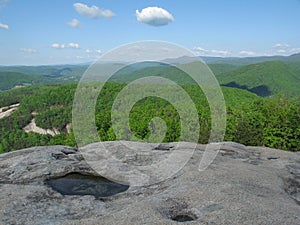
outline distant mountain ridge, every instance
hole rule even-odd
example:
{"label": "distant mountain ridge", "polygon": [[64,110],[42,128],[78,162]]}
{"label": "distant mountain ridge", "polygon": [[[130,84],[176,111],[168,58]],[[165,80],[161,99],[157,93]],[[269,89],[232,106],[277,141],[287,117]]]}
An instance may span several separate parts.
{"label": "distant mountain ridge", "polygon": [[300,62],[300,52],[299,54],[295,54],[290,56],[268,56],[248,57],[224,57],[226,58],[220,57],[200,57],[207,63],[220,63],[236,65],[237,66],[241,66],[246,65],[259,63],[269,61],[282,61],[286,63],[294,62],[295,61]]}
{"label": "distant mountain ridge", "polygon": [[[206,62],[221,84],[224,86],[234,87],[250,91],[264,97],[276,94],[281,93],[289,97],[299,97],[300,61],[300,53],[289,56],[272,56],[250,57],[241,58],[235,57],[221,58],[223,57],[199,57]],[[88,67],[86,63],[76,65],[63,65],[41,66],[0,66],[0,91],[7,90],[16,87],[20,87],[28,85],[46,85],[53,84],[76,83],[78,82]],[[170,64],[163,64],[159,62],[148,62],[133,64],[126,67],[127,63],[124,64],[124,68],[113,76],[110,81],[127,83],[139,78],[147,76],[162,76],[184,84],[193,84],[192,80],[183,76],[176,68],[169,65],[186,64],[199,60],[199,58],[184,56],[173,59],[165,59],[164,62]]]}
{"label": "distant mountain ridge", "polygon": [[284,62],[288,64],[292,64],[299,63],[299,67],[300,65],[300,53],[299,53],[288,56],[282,56],[278,55],[272,56],[266,56],[244,57],[223,57],[203,56],[193,57],[187,56],[183,56],[178,58],[166,59],[164,61],[169,63],[176,64],[184,64],[192,62],[200,59],[201,60],[208,64],[228,64],[238,66],[242,66],[246,65],[259,63],[269,61],[280,61]]}

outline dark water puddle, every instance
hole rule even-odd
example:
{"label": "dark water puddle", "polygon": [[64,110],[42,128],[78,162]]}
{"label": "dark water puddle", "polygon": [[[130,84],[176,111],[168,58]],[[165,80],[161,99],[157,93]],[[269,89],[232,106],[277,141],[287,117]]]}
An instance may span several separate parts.
{"label": "dark water puddle", "polygon": [[193,221],[197,219],[195,216],[191,215],[186,215],[182,214],[184,215],[177,215],[171,218],[173,221],[182,222],[184,222]]}
{"label": "dark water puddle", "polygon": [[96,197],[106,197],[114,195],[128,190],[129,186],[111,181],[101,176],[85,175],[78,173],[70,173],[63,177],[56,178],[50,179],[47,182],[54,190],[64,195],[92,195]]}

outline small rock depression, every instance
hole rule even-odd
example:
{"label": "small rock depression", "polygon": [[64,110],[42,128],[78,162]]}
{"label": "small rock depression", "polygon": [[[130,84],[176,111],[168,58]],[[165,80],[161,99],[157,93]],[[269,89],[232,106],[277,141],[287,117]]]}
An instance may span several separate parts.
{"label": "small rock depression", "polygon": [[178,222],[188,222],[198,220],[200,214],[194,212],[194,209],[190,209],[188,203],[184,201],[181,199],[177,199],[169,198],[163,203],[162,204],[163,206],[160,211],[161,211],[162,215],[166,215],[168,219]]}
{"label": "small rock depression", "polygon": [[195,215],[191,214],[180,214],[176,215],[170,218],[174,221],[181,222],[185,222],[197,220],[197,217]]}
{"label": "small rock depression", "polygon": [[119,193],[127,191],[129,187],[129,185],[122,184],[111,181],[101,176],[85,175],[78,173],[71,173],[62,177],[50,179],[46,181],[50,187],[56,191],[64,195],[92,195],[96,197],[107,197],[115,195]]}

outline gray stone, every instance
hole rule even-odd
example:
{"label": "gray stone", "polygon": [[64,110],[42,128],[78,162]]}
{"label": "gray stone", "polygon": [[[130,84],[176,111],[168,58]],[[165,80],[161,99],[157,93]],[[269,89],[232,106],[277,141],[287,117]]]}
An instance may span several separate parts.
{"label": "gray stone", "polygon": [[[127,191],[108,197],[101,198],[88,195],[63,195],[57,192],[47,185],[47,180],[64,176],[71,173],[77,173],[100,176],[87,161],[86,152],[63,146],[37,147],[17,151],[0,155],[0,224],[52,224],[83,224],[229,224],[300,224],[300,154],[262,147],[249,147],[234,143],[222,143],[220,151],[213,163],[204,172],[198,170],[200,160],[205,149],[206,145],[198,145],[193,155],[187,164],[179,171],[171,177],[163,181],[145,186],[137,186],[131,185]],[[128,142],[124,146],[118,142],[107,142],[106,145],[115,159],[111,160],[92,151],[88,151],[89,157],[102,162],[106,161],[112,172],[112,177],[118,172],[138,177],[140,175],[133,168],[145,169],[172,154],[176,143],[165,144],[157,149],[155,144],[151,144]],[[189,151],[193,145],[189,143],[181,143],[180,148]],[[103,143],[95,143],[84,149],[95,149]]]}

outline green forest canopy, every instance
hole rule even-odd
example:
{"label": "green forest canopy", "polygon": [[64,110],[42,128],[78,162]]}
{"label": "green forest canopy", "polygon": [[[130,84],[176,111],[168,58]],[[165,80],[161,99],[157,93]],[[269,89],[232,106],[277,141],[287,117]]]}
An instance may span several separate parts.
{"label": "green forest canopy", "polygon": [[[65,126],[72,121],[72,107],[74,94],[76,90],[75,84],[49,86],[28,87],[0,93],[0,106],[7,106],[16,103],[20,103],[19,109],[10,116],[0,120],[0,152],[6,152],[33,146],[46,145],[64,145],[77,146],[73,133],[66,133]],[[295,151],[300,150],[300,107],[299,102],[279,96],[268,98],[262,98],[245,90],[226,87],[222,87],[227,107],[227,125],[225,137],[225,141],[233,141],[248,145],[265,146],[281,149]],[[149,97],[138,102],[130,112],[130,126],[135,135],[141,139],[146,139],[150,136],[149,123],[152,118],[158,116],[165,120],[168,127],[164,142],[178,141],[180,130],[180,122],[176,110],[165,100],[153,97]],[[117,93],[126,85],[121,83],[109,82],[99,95],[95,113],[96,124],[99,135],[99,141],[116,140],[111,124],[110,111]],[[210,113],[207,101],[199,87],[192,85],[183,85],[184,89],[191,97],[198,109],[199,121],[201,127],[199,143],[207,143],[210,132]],[[30,122],[34,117],[38,126],[47,129],[57,128],[62,133],[53,137],[49,135],[42,135],[31,132],[27,133],[21,129]],[[166,91],[172,92],[172,87],[167,87]],[[37,111],[37,116],[31,113]]]}

